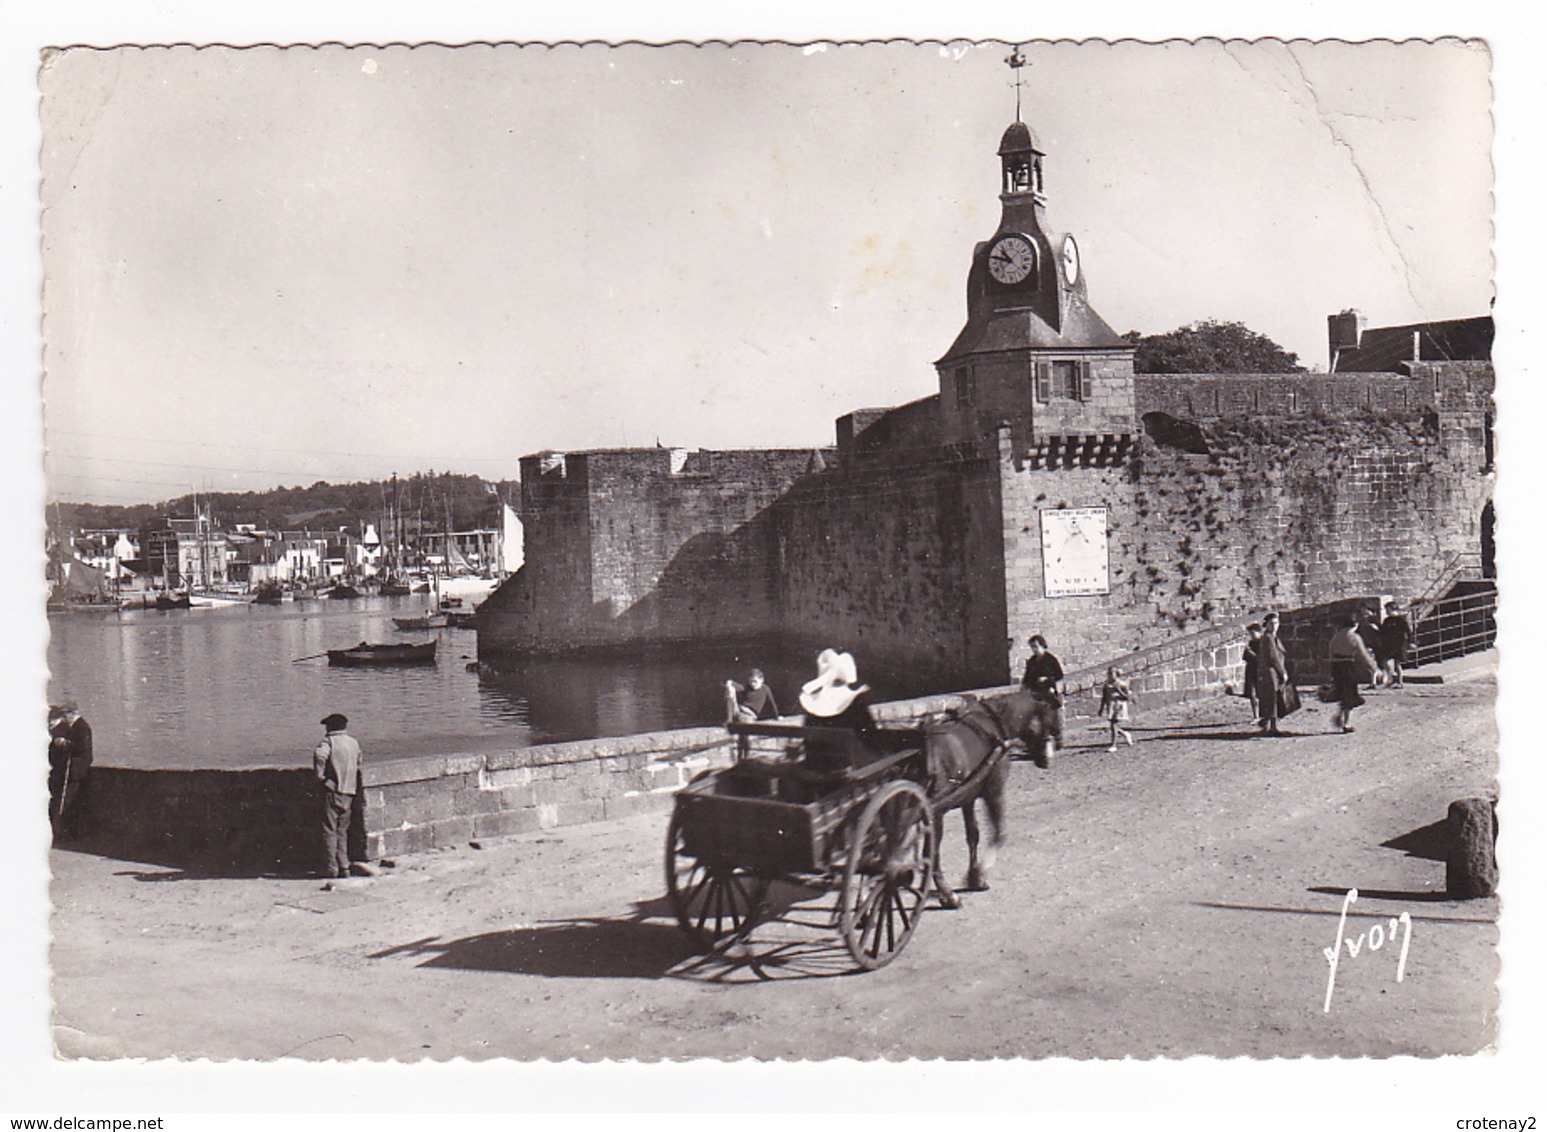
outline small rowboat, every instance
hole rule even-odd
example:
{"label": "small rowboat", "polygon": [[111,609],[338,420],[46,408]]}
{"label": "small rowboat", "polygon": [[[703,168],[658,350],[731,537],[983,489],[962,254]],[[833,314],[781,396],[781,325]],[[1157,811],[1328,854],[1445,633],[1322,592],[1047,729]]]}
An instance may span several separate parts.
{"label": "small rowboat", "polygon": [[327,650],[329,664],[335,666],[373,666],[435,663],[437,640],[431,640],[421,644],[370,644],[363,642],[349,649]]}
{"label": "small rowboat", "polygon": [[446,624],[446,620],[436,615],[428,614],[422,616],[400,617],[391,618],[399,631],[419,631],[439,628]]}

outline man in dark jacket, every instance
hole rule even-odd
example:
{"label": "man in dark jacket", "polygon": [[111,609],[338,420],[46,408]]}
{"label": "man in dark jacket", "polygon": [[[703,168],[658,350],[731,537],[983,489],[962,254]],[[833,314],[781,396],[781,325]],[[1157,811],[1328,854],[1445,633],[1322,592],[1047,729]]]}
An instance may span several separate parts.
{"label": "man in dark jacket", "polygon": [[84,800],[85,789],[93,759],[93,736],[91,727],[73,704],[50,707],[49,722],[49,762],[50,820],[55,841],[68,841],[79,834],[80,814]]}
{"label": "man in dark jacket", "polygon": [[1048,648],[1046,640],[1039,634],[1028,639],[1031,654],[1026,661],[1021,686],[1052,709],[1047,713],[1047,730],[1041,751],[1033,752],[1033,762],[1045,770],[1051,765],[1056,749],[1061,745],[1063,724],[1061,709],[1063,701],[1062,681],[1064,674],[1060,661]]}
{"label": "man in dark jacket", "polygon": [[348,830],[354,798],[359,788],[361,753],[360,744],[346,732],[348,720],[344,715],[335,712],[320,720],[326,730],[325,738],[314,749],[314,771],[323,788],[324,804],[322,828],[325,852],[324,875],[334,877],[349,876]]}

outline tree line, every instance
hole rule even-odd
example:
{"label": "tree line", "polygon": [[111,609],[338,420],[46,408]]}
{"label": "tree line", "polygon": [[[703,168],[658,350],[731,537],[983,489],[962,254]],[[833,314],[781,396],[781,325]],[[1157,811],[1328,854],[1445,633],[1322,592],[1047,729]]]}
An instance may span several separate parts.
{"label": "tree line", "polygon": [[192,493],[161,502],[127,505],[59,503],[48,506],[48,523],[57,529],[142,529],[169,518],[192,518],[200,509],[224,529],[247,523],[266,530],[335,530],[342,527],[358,533],[365,523],[383,524],[395,510],[405,530],[465,530],[499,525],[502,501],[516,502],[520,485],[514,480],[489,481],[476,476],[431,471],[391,480],[370,480],[339,484],[319,481],[309,486],[280,487],[259,492],[222,492]]}

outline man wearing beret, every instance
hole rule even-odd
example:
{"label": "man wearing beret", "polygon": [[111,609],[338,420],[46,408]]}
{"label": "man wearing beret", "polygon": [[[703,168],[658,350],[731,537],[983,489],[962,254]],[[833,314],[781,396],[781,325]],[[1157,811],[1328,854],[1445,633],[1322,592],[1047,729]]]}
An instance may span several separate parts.
{"label": "man wearing beret", "polygon": [[359,788],[361,751],[359,743],[346,732],[348,720],[343,714],[333,713],[320,720],[326,731],[325,737],[314,750],[314,770],[324,789],[323,831],[326,857],[323,872],[324,876],[343,877],[349,875],[348,831],[353,800]]}

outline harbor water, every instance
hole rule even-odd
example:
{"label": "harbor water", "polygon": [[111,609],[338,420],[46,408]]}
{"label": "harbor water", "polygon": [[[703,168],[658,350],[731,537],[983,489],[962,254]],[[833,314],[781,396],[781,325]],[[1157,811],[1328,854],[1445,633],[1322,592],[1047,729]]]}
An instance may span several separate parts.
{"label": "harbor water", "polygon": [[[76,702],[94,729],[96,760],[105,765],[147,768],[298,766],[307,764],[325,714],[342,711],[371,758],[490,752],[544,743],[722,723],[724,680],[757,665],[766,671],[781,707],[792,712],[801,683],[814,673],[811,651],[760,643],[697,648],[654,648],[579,657],[534,659],[492,668],[476,664],[476,635],[470,629],[399,631],[392,618],[423,615],[424,597],[408,596],[110,613],[68,613],[49,616],[50,700]],[[324,652],[361,643],[420,642],[439,638],[435,665],[356,668],[330,667]],[[880,698],[927,691],[862,673]]]}

